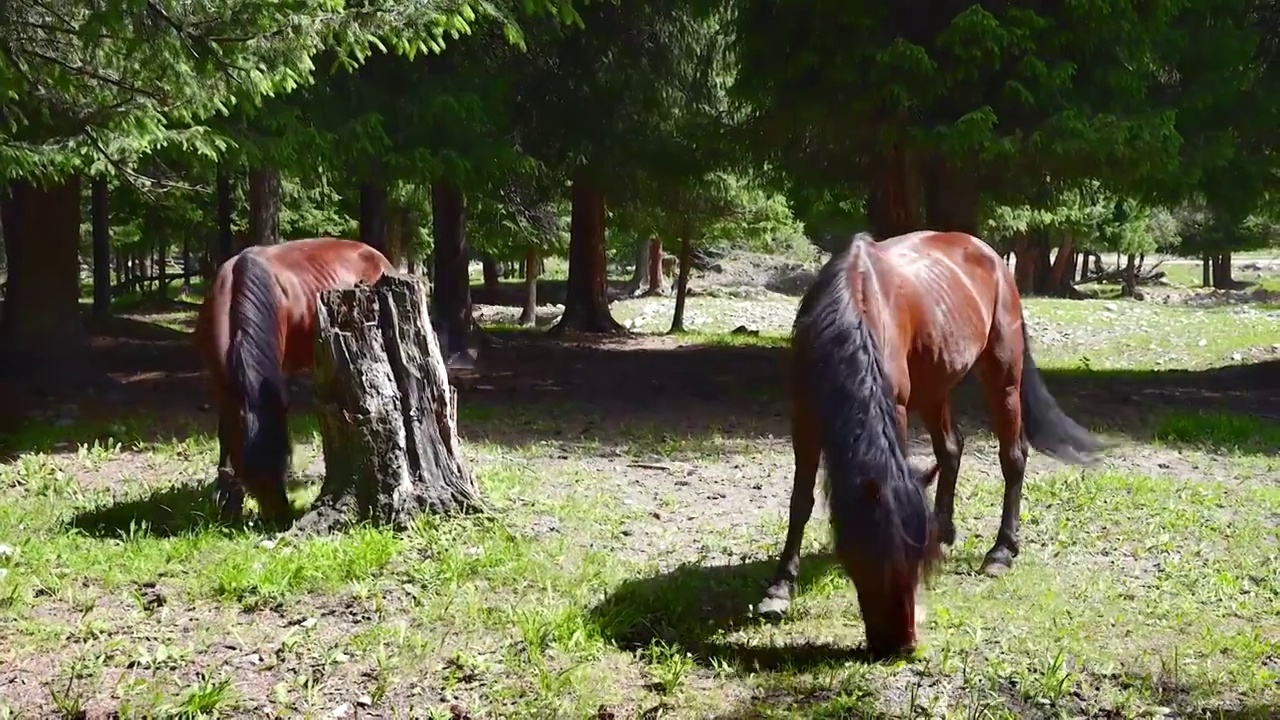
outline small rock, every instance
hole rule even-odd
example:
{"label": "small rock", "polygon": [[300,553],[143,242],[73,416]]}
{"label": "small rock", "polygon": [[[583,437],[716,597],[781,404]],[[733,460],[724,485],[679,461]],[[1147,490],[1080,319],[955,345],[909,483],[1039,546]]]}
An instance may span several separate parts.
{"label": "small rock", "polygon": [[346,717],[352,713],[353,709],[352,705],[349,703],[342,703],[333,709],[331,713],[331,717],[340,718]]}
{"label": "small rock", "polygon": [[318,623],[317,619],[313,617],[309,617],[300,622],[298,625],[304,629],[309,629],[313,627]]}
{"label": "small rock", "polygon": [[1117,304],[1113,302],[1109,302],[1104,304],[1104,309],[1110,312],[1117,312],[1119,308]]}
{"label": "small rock", "polygon": [[345,653],[339,652],[334,657],[334,661],[339,664],[343,664],[348,663],[350,659],[349,655]]}
{"label": "small rock", "polygon": [[1238,362],[1242,360],[1242,354],[1238,352],[1234,352],[1231,356],[1232,361]]}
{"label": "small rock", "polygon": [[1207,344],[1207,340],[1206,340],[1202,338],[1197,342],[1197,346],[1200,347],[1205,347]]}
{"label": "small rock", "polygon": [[365,694],[358,697],[356,701],[357,706],[367,708],[373,706],[373,701],[370,695]]}
{"label": "small rock", "polygon": [[258,547],[266,550],[270,550],[276,548],[276,541],[271,539],[265,539],[259,543]]}
{"label": "small rock", "polygon": [[153,611],[165,605],[167,601],[167,599],[163,591],[159,588],[155,582],[147,582],[142,584],[140,591],[140,598],[143,609],[147,611]]}
{"label": "small rock", "polygon": [[12,557],[16,554],[15,548],[6,544],[0,543],[0,559],[8,559]]}

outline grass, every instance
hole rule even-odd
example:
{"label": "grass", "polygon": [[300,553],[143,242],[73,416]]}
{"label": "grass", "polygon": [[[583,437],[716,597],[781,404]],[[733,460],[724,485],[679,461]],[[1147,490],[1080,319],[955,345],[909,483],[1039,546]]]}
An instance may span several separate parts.
{"label": "grass", "polygon": [[[863,630],[850,584],[825,556],[825,517],[810,522],[793,616],[776,626],[750,616],[784,536],[790,457],[786,438],[748,437],[720,428],[676,432],[677,423],[622,418],[613,440],[496,441],[512,423],[549,431],[556,415],[516,398],[509,412],[463,405],[460,419],[470,460],[494,514],[461,519],[425,518],[404,534],[364,527],[333,537],[283,541],[255,527],[218,528],[205,487],[217,453],[205,421],[135,415],[102,426],[30,427],[13,442],[29,449],[0,470],[0,717],[77,717],[115,711],[122,717],[303,716],[471,717],[653,717],[929,717],[990,718],[1184,715],[1269,717],[1280,707],[1280,560],[1276,550],[1280,424],[1220,410],[1160,409],[1149,414],[1150,443],[1129,439],[1098,468],[1067,468],[1033,454],[1023,504],[1022,553],[1013,572],[995,582],[973,571],[994,537],[1001,490],[989,435],[970,433],[959,488],[958,541],[928,595],[923,648],[910,660],[870,665],[855,655]],[[1028,303],[1042,363],[1047,367],[1147,368],[1204,367],[1279,341],[1274,317],[1253,313],[1033,300]],[[774,322],[760,314],[760,335],[724,333],[742,322],[740,305],[696,297],[690,303],[708,322],[683,342],[723,346],[785,347],[789,307],[781,302]],[[295,420],[298,472],[314,471],[318,450],[314,419]],[[294,504],[305,506],[316,490],[312,484],[294,489]]]}

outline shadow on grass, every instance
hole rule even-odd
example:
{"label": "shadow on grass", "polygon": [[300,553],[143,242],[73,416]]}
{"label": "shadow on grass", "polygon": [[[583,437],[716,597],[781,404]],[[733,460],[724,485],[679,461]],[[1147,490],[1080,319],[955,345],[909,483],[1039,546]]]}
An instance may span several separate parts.
{"label": "shadow on grass", "polygon": [[[158,489],[144,497],[117,501],[78,513],[68,523],[68,527],[95,538],[108,539],[137,535],[165,538],[201,532],[217,525],[237,529],[247,527],[244,522],[228,525],[220,521],[214,498],[214,487],[211,481],[197,485],[176,485]],[[290,493],[311,485],[315,479],[303,476],[292,476],[287,484]],[[299,511],[295,506],[295,517]],[[247,518],[256,517],[246,514]]]}
{"label": "shadow on grass", "polygon": [[[805,669],[851,662],[874,662],[863,648],[810,643],[781,646],[761,646],[722,640],[720,636],[747,627],[766,624],[766,620],[750,613],[748,609],[761,599],[775,568],[774,559],[749,563],[712,566],[686,565],[658,576],[627,581],[587,613],[604,638],[629,651],[641,651],[659,642],[691,653],[697,662],[707,668],[722,662],[751,672]],[[828,555],[808,555],[801,561],[798,595],[802,595],[821,577],[837,568]]]}
{"label": "shadow on grass", "polygon": [[212,483],[207,484],[172,486],[157,490],[146,497],[119,501],[79,513],[70,520],[69,527],[96,538],[108,539],[140,534],[156,537],[173,537],[197,532],[218,524],[218,513],[213,498]]}

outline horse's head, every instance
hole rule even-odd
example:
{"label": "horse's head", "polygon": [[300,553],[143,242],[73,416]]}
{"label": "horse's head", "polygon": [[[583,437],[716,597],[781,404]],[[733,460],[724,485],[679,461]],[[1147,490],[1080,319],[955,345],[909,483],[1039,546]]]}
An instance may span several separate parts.
{"label": "horse's head", "polygon": [[[267,525],[286,525],[292,518],[292,507],[287,495],[287,469],[290,464],[291,447],[278,438],[279,430],[264,432],[260,424],[261,416],[255,417],[243,412],[233,413],[237,421],[220,426],[231,468],[222,469],[218,480],[220,509],[224,522],[239,522],[242,516],[242,496],[235,486],[243,488],[257,503],[260,517]],[[281,419],[272,418],[270,425],[281,423]]]}
{"label": "horse's head", "polygon": [[917,642],[917,620],[923,620],[923,610],[919,607],[917,595],[921,582],[929,576],[941,553],[932,516],[923,491],[936,479],[938,468],[935,464],[924,470],[913,470],[911,482],[893,484],[871,481],[862,485],[869,501],[877,505],[885,521],[873,547],[866,547],[864,552],[842,559],[856,588],[866,632],[868,652],[876,656],[892,656],[913,651]]}

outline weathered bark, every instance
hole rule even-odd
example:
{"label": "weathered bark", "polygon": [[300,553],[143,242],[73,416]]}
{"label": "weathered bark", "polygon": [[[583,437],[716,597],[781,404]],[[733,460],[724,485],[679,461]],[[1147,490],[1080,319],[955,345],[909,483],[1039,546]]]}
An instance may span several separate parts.
{"label": "weathered bark", "polygon": [[646,238],[638,242],[635,249],[633,272],[622,292],[623,297],[631,297],[637,295],[644,285],[647,274],[649,251],[652,241]]}
{"label": "weathered bark", "polygon": [[499,289],[501,270],[499,264],[492,255],[487,253],[482,256],[482,276],[483,286],[486,291],[491,293],[495,292]]}
{"label": "weathered bark", "polygon": [[557,334],[572,330],[588,333],[614,333],[623,331],[623,327],[610,314],[606,290],[607,270],[605,251],[605,195],[587,176],[583,170],[579,170],[573,181],[568,276],[566,286],[565,311],[551,331]]}
{"label": "weathered bark", "polygon": [[528,327],[536,325],[538,300],[537,281],[540,274],[541,257],[537,247],[529,247],[526,251],[523,267],[525,293],[522,311],[519,320],[519,325]]}
{"label": "weathered bark", "polygon": [[873,181],[867,199],[867,215],[873,234],[878,241],[920,229],[922,224],[920,201],[920,177],[907,149],[901,142],[895,142],[877,161],[873,169]]}
{"label": "weathered bark", "polygon": [[387,188],[380,172],[380,167],[376,164],[368,176],[359,184],[359,236],[361,241],[387,255],[388,251],[388,205]]}
{"label": "weathered bark", "polygon": [[921,173],[924,207],[924,224],[931,230],[946,232],[962,232],[977,236],[979,232],[979,210],[981,201],[977,177],[962,166],[939,155],[933,155],[925,162]]}
{"label": "weathered bark", "polygon": [[17,373],[33,369],[47,369],[77,365],[83,356],[77,352],[84,338],[79,309],[80,273],[79,254],[81,215],[81,188],[79,176],[50,185],[40,185],[27,181],[11,181],[8,194],[0,200],[0,214],[4,228],[8,281],[3,314],[0,318],[0,367]]}
{"label": "weathered bark", "polygon": [[669,333],[684,333],[684,313],[687,296],[688,284],[691,271],[691,241],[692,229],[687,220],[680,235],[680,247],[678,257],[678,275],[676,285],[676,296],[672,322]]}
{"label": "weathered bark", "polygon": [[445,329],[445,336],[441,341],[448,358],[466,347],[473,320],[465,232],[465,197],[460,187],[447,179],[438,178],[432,181],[433,264],[432,316],[439,318]]}
{"label": "weathered bark", "polygon": [[456,392],[449,386],[445,364],[427,312],[428,303],[424,285],[412,276],[389,274],[373,285],[326,291],[319,300],[314,379],[326,472],[320,495],[310,511],[296,525],[297,532],[331,531],[364,522],[406,530],[422,512],[444,513],[481,511],[479,488],[461,453],[456,421]]}
{"label": "weathered bark", "polygon": [[106,177],[98,177],[93,180],[91,190],[91,209],[93,265],[93,297],[92,312],[95,317],[104,318],[110,314],[111,298],[111,266],[109,196],[109,185]]}
{"label": "weathered bark", "polygon": [[282,189],[278,170],[271,167],[256,167],[249,172],[249,243],[256,245],[268,245],[281,243],[280,226],[280,216],[282,200]]}
{"label": "weathered bark", "polygon": [[656,237],[649,242],[648,273],[648,288],[645,293],[646,297],[665,295],[667,291],[666,276],[663,268],[664,262],[663,245],[660,238]]}
{"label": "weathered bark", "polygon": [[[229,172],[223,164],[219,164],[217,172],[216,185],[217,204],[216,221],[217,228],[213,268],[210,270],[215,270],[235,253],[235,237],[233,231],[233,202]],[[211,271],[209,279],[214,275]]]}

